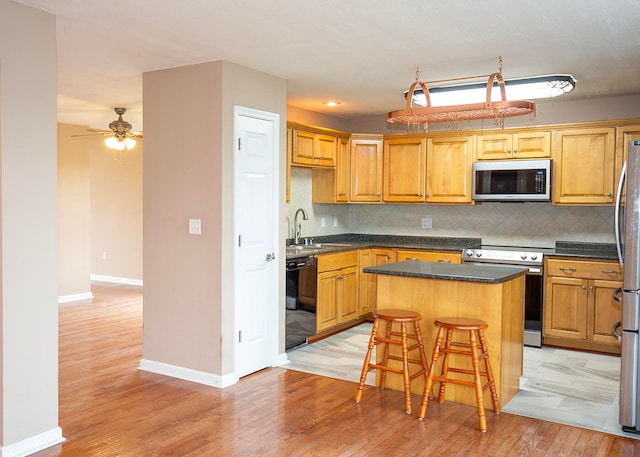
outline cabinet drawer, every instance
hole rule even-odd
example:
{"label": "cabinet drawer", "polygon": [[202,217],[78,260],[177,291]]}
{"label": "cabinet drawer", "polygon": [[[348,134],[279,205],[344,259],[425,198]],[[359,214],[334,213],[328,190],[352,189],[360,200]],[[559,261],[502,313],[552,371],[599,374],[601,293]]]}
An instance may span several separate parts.
{"label": "cabinet drawer", "polygon": [[409,250],[397,250],[396,257],[398,262],[405,260],[416,260],[428,262],[454,263],[459,265],[461,262],[461,256],[460,252],[452,253],[453,252],[435,251]]}
{"label": "cabinet drawer", "polygon": [[321,254],[317,256],[318,265],[317,266],[319,273],[358,265],[358,250],[348,251],[330,254]]}
{"label": "cabinet drawer", "polygon": [[598,279],[622,281],[623,277],[623,270],[618,263],[614,262],[584,261],[560,259],[547,259],[546,273],[548,276],[571,277],[589,279]]}

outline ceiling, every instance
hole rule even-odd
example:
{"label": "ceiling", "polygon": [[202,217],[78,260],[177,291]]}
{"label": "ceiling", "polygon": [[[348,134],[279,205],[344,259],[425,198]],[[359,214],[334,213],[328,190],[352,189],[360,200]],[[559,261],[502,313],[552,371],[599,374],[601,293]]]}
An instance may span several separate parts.
{"label": "ceiling", "polygon": [[[14,0],[57,15],[58,77],[58,121],[104,128],[115,117],[112,108],[120,105],[129,109],[124,117],[133,124],[133,130],[142,130],[142,72],[219,60],[229,61],[287,80],[287,104],[347,118],[383,114],[404,107],[403,93],[415,79],[416,67],[420,69],[420,80],[429,81],[497,72],[499,55],[504,61],[503,77],[509,78],[556,73],[574,74],[578,87],[566,99],[640,93],[640,2],[636,0],[546,0],[524,1],[502,0],[326,0],[318,1],[270,0],[109,0]],[[330,110],[321,103],[328,100],[339,100],[342,104]]]}

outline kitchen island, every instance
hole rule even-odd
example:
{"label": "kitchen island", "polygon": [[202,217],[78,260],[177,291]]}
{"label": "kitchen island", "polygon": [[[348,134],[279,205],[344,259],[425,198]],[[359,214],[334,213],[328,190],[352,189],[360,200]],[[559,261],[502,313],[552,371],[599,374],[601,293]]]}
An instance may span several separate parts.
{"label": "kitchen island", "polygon": [[[437,263],[408,260],[395,263],[364,268],[364,273],[377,274],[377,307],[415,310],[423,316],[420,323],[426,355],[430,359],[437,331],[433,321],[440,317],[467,317],[481,319],[489,323],[485,332],[492,369],[501,406],[506,404],[518,391],[523,361],[523,352],[525,268],[513,267],[499,267]],[[447,400],[476,405],[474,388],[448,383],[446,393]],[[389,374],[387,378],[386,387],[403,391],[402,377]],[[452,356],[450,365],[471,368],[469,357]],[[424,386],[424,377],[418,377],[411,384],[413,393],[422,394]],[[485,406],[492,405],[488,389],[485,393]],[[458,337],[468,338],[466,334],[460,333]]]}

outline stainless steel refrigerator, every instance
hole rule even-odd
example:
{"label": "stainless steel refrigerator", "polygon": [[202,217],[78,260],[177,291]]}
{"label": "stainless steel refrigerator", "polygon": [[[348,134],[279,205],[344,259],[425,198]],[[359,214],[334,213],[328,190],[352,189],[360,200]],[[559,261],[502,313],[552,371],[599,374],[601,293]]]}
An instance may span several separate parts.
{"label": "stainless steel refrigerator", "polygon": [[616,242],[620,264],[624,266],[624,278],[622,290],[622,321],[613,328],[614,335],[618,334],[617,329],[621,329],[622,350],[621,361],[619,418],[623,431],[640,433],[640,337],[639,333],[640,303],[640,147],[640,140],[629,141],[628,158],[623,167],[616,198],[615,221]]}

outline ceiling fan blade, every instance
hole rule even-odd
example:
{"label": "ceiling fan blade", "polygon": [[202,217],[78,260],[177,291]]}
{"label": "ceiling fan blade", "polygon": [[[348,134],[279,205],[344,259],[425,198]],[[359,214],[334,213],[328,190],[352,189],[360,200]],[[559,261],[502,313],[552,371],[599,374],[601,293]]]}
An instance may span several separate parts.
{"label": "ceiling fan blade", "polygon": [[108,132],[107,132],[103,132],[101,133],[97,133],[79,134],[71,135],[72,139],[74,137],[81,137],[100,136],[107,136],[113,134]]}

